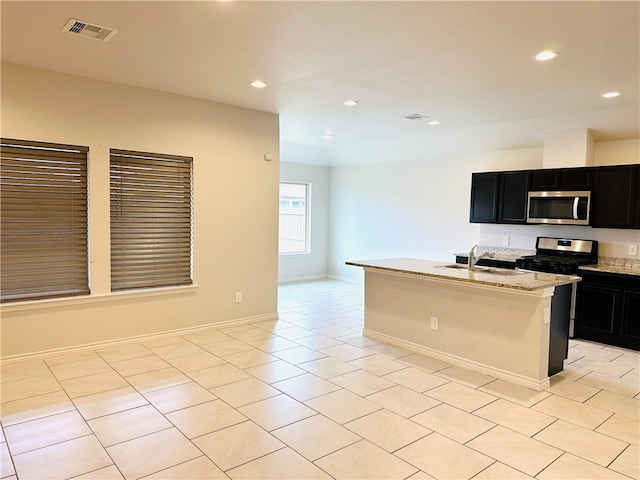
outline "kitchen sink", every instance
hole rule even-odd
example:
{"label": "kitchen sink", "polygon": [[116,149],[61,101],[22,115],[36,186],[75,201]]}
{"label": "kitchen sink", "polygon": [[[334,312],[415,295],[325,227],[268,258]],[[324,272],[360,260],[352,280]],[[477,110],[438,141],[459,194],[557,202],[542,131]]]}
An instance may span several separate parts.
{"label": "kitchen sink", "polygon": [[449,265],[444,265],[438,266],[438,268],[442,268],[459,269],[468,269],[468,266],[465,264],[447,264]]}
{"label": "kitchen sink", "polygon": [[[491,267],[476,266],[474,271],[478,273],[488,273],[507,276],[511,276],[524,274],[529,272],[518,270],[501,268]],[[468,265],[464,264],[449,264],[439,266],[439,268],[459,269],[464,270],[468,270]]]}

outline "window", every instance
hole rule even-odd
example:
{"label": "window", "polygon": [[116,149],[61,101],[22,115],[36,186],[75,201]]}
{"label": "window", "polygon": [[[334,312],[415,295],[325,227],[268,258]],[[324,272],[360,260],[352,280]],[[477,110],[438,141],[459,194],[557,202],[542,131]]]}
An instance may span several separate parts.
{"label": "window", "polygon": [[170,286],[191,285],[192,193],[192,158],[178,156],[116,150],[112,149],[110,165],[111,243],[111,291]]}
{"label": "window", "polygon": [[309,196],[310,184],[302,183],[280,183],[279,198],[279,254],[307,253],[310,251],[309,240]]}
{"label": "window", "polygon": [[0,144],[0,245],[1,251],[0,262],[1,302],[10,302],[89,294],[88,263],[87,182],[87,147],[73,146],[2,138]]}

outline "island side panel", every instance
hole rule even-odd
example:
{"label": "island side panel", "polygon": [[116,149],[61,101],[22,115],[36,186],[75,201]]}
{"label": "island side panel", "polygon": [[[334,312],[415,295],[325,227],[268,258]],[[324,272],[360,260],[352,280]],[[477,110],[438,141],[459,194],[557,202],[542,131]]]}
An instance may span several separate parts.
{"label": "island side panel", "polygon": [[[450,281],[415,275],[396,274],[366,268],[365,273],[365,334],[380,334],[405,346],[460,365],[538,389],[548,387],[549,326],[548,322],[553,288],[529,292],[505,288]],[[430,316],[438,317],[439,327],[437,331],[430,328]]]}

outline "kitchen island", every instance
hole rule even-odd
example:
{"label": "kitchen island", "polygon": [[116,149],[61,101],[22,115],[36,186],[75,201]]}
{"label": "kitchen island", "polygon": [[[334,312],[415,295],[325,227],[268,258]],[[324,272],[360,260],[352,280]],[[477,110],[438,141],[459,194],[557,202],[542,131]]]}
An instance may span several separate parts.
{"label": "kitchen island", "polygon": [[480,267],[470,271],[463,265],[408,258],[387,259],[345,262],[349,265],[363,267],[365,271],[365,336],[537,390],[543,390],[549,386],[549,377],[562,369],[562,362],[566,356],[571,284],[580,281],[580,277],[504,269]]}

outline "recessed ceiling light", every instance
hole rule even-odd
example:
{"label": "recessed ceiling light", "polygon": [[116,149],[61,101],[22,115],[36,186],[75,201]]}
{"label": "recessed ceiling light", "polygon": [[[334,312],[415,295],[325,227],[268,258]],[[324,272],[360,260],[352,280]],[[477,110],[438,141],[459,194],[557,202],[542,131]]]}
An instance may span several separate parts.
{"label": "recessed ceiling light", "polygon": [[351,99],[343,102],[344,105],[347,106],[354,106],[358,104],[359,102],[355,100]]}
{"label": "recessed ceiling light", "polygon": [[250,83],[251,86],[255,88],[264,88],[266,85],[267,84],[260,80],[255,80]]}
{"label": "recessed ceiling light", "polygon": [[601,97],[606,98],[615,98],[621,95],[621,93],[616,91],[610,91],[612,92],[607,92],[602,94]]}
{"label": "recessed ceiling light", "polygon": [[539,61],[548,61],[553,59],[557,57],[559,54],[558,52],[555,52],[548,50],[541,52],[534,56],[534,60],[535,59]]}
{"label": "recessed ceiling light", "polygon": [[428,125],[433,126],[439,125],[440,123],[440,121],[434,120],[428,122]]}
{"label": "recessed ceiling light", "polygon": [[331,132],[327,130],[323,135],[323,138],[327,140],[331,140],[334,136]]}

